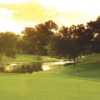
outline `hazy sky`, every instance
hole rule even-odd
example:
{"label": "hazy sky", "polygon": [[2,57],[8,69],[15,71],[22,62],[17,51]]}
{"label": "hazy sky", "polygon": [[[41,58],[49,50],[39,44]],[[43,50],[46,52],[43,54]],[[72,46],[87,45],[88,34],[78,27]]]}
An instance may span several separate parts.
{"label": "hazy sky", "polygon": [[50,19],[54,20],[57,24],[62,25],[69,25],[76,24],[85,23],[91,20],[95,20],[98,15],[99,17],[100,13],[100,0],[0,0],[0,31],[9,31],[20,32],[24,27],[29,26],[34,26],[36,24],[46,21]]}

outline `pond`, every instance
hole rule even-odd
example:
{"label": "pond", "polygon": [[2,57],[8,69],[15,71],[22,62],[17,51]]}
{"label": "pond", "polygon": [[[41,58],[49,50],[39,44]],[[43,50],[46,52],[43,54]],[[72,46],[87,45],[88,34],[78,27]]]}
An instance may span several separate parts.
{"label": "pond", "polygon": [[42,71],[47,71],[56,69],[61,67],[66,64],[72,64],[75,62],[71,61],[66,61],[60,60],[56,62],[46,62],[40,63],[42,62],[27,63],[14,63],[10,64],[5,67],[2,68],[4,69],[0,68],[1,69],[3,70],[0,72],[12,73],[30,73]]}

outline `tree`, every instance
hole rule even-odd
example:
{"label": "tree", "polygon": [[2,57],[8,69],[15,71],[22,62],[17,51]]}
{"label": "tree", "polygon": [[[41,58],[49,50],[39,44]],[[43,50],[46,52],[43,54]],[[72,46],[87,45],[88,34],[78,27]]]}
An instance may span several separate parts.
{"label": "tree", "polygon": [[43,54],[41,55],[47,54],[47,46],[51,39],[54,34],[54,31],[53,33],[52,29],[56,29],[57,28],[56,24],[52,21],[47,21],[49,22],[42,23],[37,25],[33,28],[26,28],[23,33],[24,34],[23,39],[26,45],[26,49],[28,53],[35,54],[39,54],[37,55]]}
{"label": "tree", "polygon": [[10,32],[6,32],[4,33],[0,33],[0,53],[1,55],[5,55],[11,57],[15,57],[16,51],[16,49],[17,37],[14,33]]}
{"label": "tree", "polygon": [[98,53],[100,52],[100,15],[95,21],[91,21],[87,23],[87,26],[90,31],[91,29],[91,33],[93,36],[91,43],[92,43],[92,50],[90,51]]}

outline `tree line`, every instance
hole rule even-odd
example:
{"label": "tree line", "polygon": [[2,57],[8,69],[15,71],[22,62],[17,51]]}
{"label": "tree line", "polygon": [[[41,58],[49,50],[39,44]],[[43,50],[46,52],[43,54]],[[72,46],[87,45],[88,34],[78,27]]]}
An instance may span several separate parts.
{"label": "tree line", "polygon": [[21,35],[17,35],[11,32],[1,32],[0,35],[0,55],[4,55],[12,57],[15,57],[16,54],[26,54],[41,55],[58,56],[62,57],[60,56],[66,57],[70,59],[76,60],[78,56],[80,56],[92,53],[99,53],[100,51],[100,17],[98,17],[95,21],[91,21],[86,24],[87,25],[81,24],[77,25],[73,25],[69,27],[63,26],[59,28],[57,24],[51,20],[48,21],[37,25],[33,27],[26,27],[22,33],[21,31]]}

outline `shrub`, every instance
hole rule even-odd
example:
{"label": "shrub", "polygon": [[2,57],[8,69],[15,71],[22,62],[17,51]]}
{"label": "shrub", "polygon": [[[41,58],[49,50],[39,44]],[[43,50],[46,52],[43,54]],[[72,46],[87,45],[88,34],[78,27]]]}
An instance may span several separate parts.
{"label": "shrub", "polygon": [[4,66],[2,65],[0,65],[0,72],[4,72]]}
{"label": "shrub", "polygon": [[5,72],[16,73],[30,73],[40,71],[42,71],[42,64],[40,63],[31,63],[29,64],[21,64],[17,65],[19,64],[12,65],[12,64],[8,66],[5,68]]}

